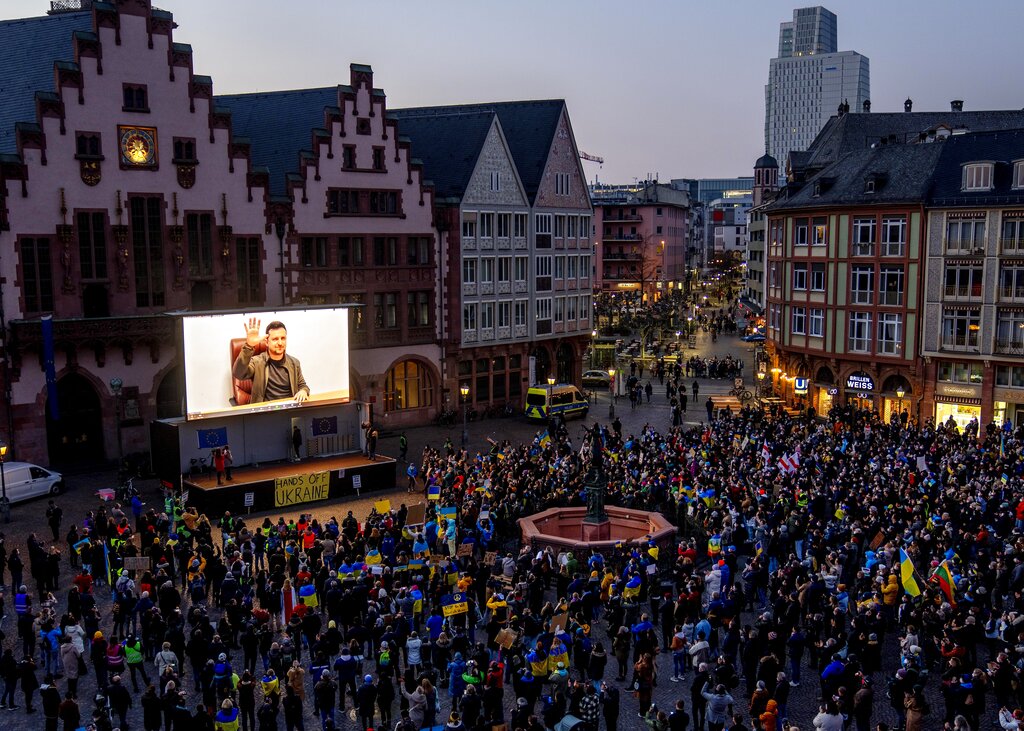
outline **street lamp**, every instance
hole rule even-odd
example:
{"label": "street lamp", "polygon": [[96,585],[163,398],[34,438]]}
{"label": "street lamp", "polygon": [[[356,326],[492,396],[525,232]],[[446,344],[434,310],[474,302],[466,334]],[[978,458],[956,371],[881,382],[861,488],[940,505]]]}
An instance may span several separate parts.
{"label": "street lamp", "polygon": [[597,329],[593,329],[591,334],[592,336],[590,366],[591,369],[594,369],[595,365],[595,354],[596,338],[598,334]]}
{"label": "street lamp", "polygon": [[547,409],[546,416],[550,419],[552,415],[552,390],[556,380],[552,375],[547,378],[548,389],[547,404]]}
{"label": "street lamp", "polygon": [[459,387],[463,403],[463,428],[461,438],[462,447],[465,449],[468,444],[467,410],[468,406],[468,398],[470,390],[468,385],[463,385]]}
{"label": "street lamp", "polygon": [[3,519],[5,523],[10,523],[10,502],[7,496],[6,489],[6,484],[4,468],[5,459],[9,448],[6,442],[0,440],[0,491],[2,491],[2,497],[0,497],[0,511],[3,515]]}
{"label": "street lamp", "polygon": [[904,387],[901,385],[896,388],[895,392],[898,399],[898,403],[897,416],[902,423],[902,402],[906,392],[905,391]]}
{"label": "street lamp", "polygon": [[609,368],[609,374],[610,378],[609,385],[610,392],[609,405],[609,419],[614,419],[615,417],[614,407],[615,395],[615,382],[616,368]]}

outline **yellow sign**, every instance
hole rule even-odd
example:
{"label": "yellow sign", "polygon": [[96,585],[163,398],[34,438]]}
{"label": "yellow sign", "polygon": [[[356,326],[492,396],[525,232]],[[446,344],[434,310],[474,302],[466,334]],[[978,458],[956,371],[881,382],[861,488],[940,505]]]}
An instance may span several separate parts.
{"label": "yellow sign", "polygon": [[382,499],[384,500],[375,501],[374,506],[377,513],[381,515],[385,515],[390,512],[391,508],[390,500],[386,499]]}
{"label": "yellow sign", "polygon": [[314,473],[275,478],[275,507],[285,507],[299,504],[327,499],[329,495],[330,471],[322,471]]}

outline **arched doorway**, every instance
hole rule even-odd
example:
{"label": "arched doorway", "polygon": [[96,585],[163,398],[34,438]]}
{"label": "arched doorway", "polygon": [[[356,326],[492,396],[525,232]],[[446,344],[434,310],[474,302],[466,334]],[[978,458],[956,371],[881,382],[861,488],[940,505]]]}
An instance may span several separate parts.
{"label": "arched doorway", "polygon": [[388,413],[408,409],[426,408],[434,405],[434,380],[429,368],[422,363],[412,359],[400,361],[391,367],[385,375],[384,398],[384,412]]}
{"label": "arched doorway", "polygon": [[158,387],[156,399],[157,413],[157,419],[165,419],[183,416],[183,387],[182,370],[181,366],[176,366],[162,378]]}
{"label": "arched doorway", "polygon": [[579,376],[574,349],[570,343],[563,343],[557,348],[556,355],[556,378],[559,383],[576,383]]}
{"label": "arched doorway", "polygon": [[103,435],[103,420],[100,398],[92,384],[82,375],[72,373],[61,378],[57,383],[58,419],[54,421],[48,403],[46,410],[47,443],[50,464],[55,467],[72,470],[89,468],[106,462]]}
{"label": "arched doorway", "polygon": [[538,346],[533,351],[535,380],[535,384],[546,384],[549,375],[555,375],[552,369],[551,361],[549,351],[544,346]]}
{"label": "arched doorway", "polygon": [[[900,374],[894,374],[884,379],[881,390],[882,402],[882,417],[887,424],[895,417],[899,418],[905,423],[909,418],[909,410],[913,389],[907,378]],[[980,420],[980,408],[977,413]]]}
{"label": "arched doorway", "polygon": [[191,309],[194,311],[199,311],[212,309],[213,305],[213,290],[210,282],[201,281],[194,283],[191,289]]}
{"label": "arched doorway", "polygon": [[826,366],[822,366],[817,369],[812,386],[813,392],[812,402],[820,416],[827,416],[836,403],[836,397],[838,393],[833,372]]}

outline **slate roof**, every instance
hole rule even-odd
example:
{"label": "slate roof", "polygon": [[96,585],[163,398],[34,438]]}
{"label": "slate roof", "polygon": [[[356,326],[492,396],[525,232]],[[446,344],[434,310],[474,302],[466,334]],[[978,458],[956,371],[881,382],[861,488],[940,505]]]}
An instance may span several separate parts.
{"label": "slate roof", "polygon": [[[1024,128],[996,132],[971,134],[951,137],[941,144],[942,152],[935,171],[929,203],[936,206],[962,206],[1019,205],[1024,204],[1024,189],[1012,189],[1013,162],[1024,159]],[[962,167],[966,162],[994,161],[995,165],[992,191],[962,191]]]}
{"label": "slate roof", "polygon": [[424,179],[433,182],[437,199],[452,198],[462,198],[477,162],[488,132],[495,118],[495,114],[492,110],[472,113],[414,116],[397,120],[399,137],[408,137],[411,143],[410,157],[422,161]]}
{"label": "slate roof", "polygon": [[54,62],[59,61],[74,61],[72,37],[75,31],[93,31],[91,10],[40,17],[0,21],[0,119],[0,154],[17,153],[15,125],[20,122],[36,123],[35,96],[37,91],[54,92]]}
{"label": "slate roof", "polygon": [[270,195],[283,195],[286,191],[287,176],[298,171],[301,151],[311,149],[313,129],[323,127],[325,108],[338,106],[338,86],[318,88],[216,96],[215,103],[230,110],[232,115],[232,131],[235,136],[244,136],[250,139],[252,164],[270,169]]}
{"label": "slate roof", "polygon": [[[565,102],[560,99],[486,103],[389,110],[389,116],[399,120],[399,130],[402,131],[405,120],[433,116],[492,112],[497,114],[529,201],[533,203],[539,188],[550,149]],[[413,151],[416,156],[422,156],[414,141]],[[428,169],[427,176],[433,178],[433,173]]]}
{"label": "slate roof", "polygon": [[[910,203],[923,203],[928,195],[934,170],[946,143],[903,145],[888,145],[849,153],[811,178],[797,190],[787,189],[787,196],[778,199],[765,208],[769,213],[789,209],[826,208],[855,205]],[[869,177],[876,180],[876,192],[866,193],[866,181]],[[819,194],[814,193],[821,183]]]}
{"label": "slate roof", "polygon": [[819,169],[834,162],[848,153],[869,148],[874,144],[895,136],[894,142],[901,144],[918,141],[922,133],[944,126],[952,130],[965,129],[971,132],[986,132],[995,130],[1024,128],[1024,110],[991,110],[993,111],[860,113],[851,113],[831,117],[808,148],[809,157],[803,162],[810,168]]}

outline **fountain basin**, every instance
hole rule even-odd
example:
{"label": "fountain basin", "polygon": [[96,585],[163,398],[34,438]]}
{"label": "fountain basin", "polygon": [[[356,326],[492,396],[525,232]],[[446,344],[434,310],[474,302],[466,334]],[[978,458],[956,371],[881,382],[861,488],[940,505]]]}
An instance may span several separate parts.
{"label": "fountain basin", "polygon": [[551,546],[555,551],[568,550],[578,551],[595,549],[606,555],[612,554],[620,543],[634,543],[652,540],[662,549],[673,547],[677,529],[661,513],[611,506],[605,506],[608,520],[598,523],[584,522],[587,512],[587,507],[553,508],[518,520],[523,541],[536,551]]}

